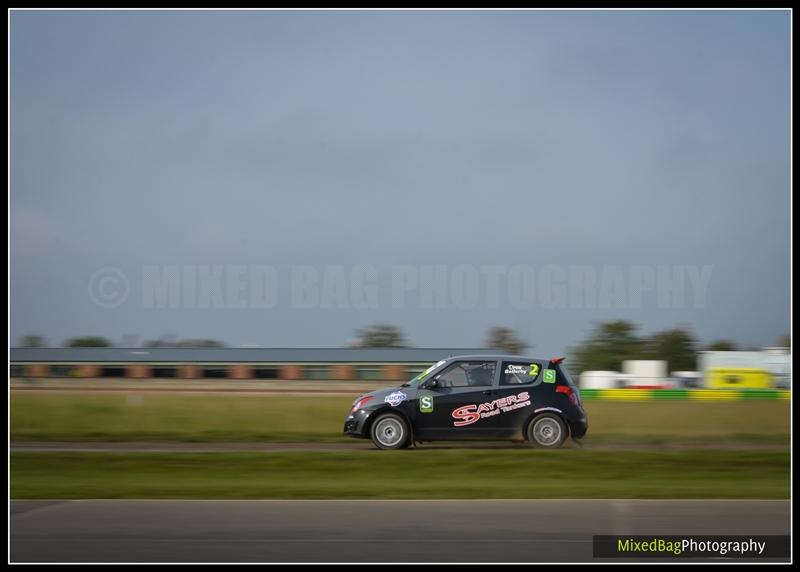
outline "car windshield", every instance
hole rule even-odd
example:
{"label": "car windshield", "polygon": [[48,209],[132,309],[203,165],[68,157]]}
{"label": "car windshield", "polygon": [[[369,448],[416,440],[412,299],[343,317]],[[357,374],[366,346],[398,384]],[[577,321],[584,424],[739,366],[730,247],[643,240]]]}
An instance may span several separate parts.
{"label": "car windshield", "polygon": [[411,379],[402,385],[402,387],[415,386],[425,379],[430,373],[441,366],[446,363],[446,360],[442,360],[427,368],[421,373]]}

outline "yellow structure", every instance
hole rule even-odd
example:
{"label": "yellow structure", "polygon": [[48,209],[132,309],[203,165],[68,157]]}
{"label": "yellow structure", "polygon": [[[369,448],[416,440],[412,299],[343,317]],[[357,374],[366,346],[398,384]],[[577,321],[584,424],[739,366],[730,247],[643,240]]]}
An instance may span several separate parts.
{"label": "yellow structure", "polygon": [[706,385],[708,388],[721,389],[767,389],[772,387],[772,375],[768,370],[757,368],[735,367],[717,367],[707,370],[706,375]]}

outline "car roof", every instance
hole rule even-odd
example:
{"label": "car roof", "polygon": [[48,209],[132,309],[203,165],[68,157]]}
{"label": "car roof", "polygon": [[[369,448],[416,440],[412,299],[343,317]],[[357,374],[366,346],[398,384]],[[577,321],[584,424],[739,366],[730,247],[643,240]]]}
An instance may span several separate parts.
{"label": "car roof", "polygon": [[478,360],[493,360],[516,361],[550,361],[550,359],[545,358],[508,354],[471,354],[469,355],[460,355],[447,357],[445,361]]}

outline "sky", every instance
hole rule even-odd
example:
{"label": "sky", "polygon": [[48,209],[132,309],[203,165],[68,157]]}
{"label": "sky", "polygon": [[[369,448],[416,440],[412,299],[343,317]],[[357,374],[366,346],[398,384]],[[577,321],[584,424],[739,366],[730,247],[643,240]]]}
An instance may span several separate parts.
{"label": "sky", "polygon": [[[771,345],[790,329],[790,19],[787,11],[305,11],[12,11],[10,18],[10,326],[12,342],[27,334],[43,335],[52,346],[76,335],[99,335],[128,346],[159,338],[213,338],[233,346],[332,347],[348,344],[360,327],[385,321],[399,326],[413,345],[427,347],[482,347],[490,326],[512,327],[541,352],[564,353],[602,320],[631,319],[645,333],[686,325],[702,343],[725,338],[747,346]],[[685,292],[661,304],[659,287]],[[494,268],[500,284],[493,294],[484,269]],[[530,295],[523,304],[511,284],[520,284]],[[584,283],[575,277],[581,267],[597,280]],[[662,268],[678,269],[665,279]]]}

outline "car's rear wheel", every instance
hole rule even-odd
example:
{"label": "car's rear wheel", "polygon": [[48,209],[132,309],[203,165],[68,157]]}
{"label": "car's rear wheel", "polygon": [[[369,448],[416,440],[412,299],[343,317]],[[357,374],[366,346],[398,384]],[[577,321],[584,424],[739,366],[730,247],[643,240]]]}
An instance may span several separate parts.
{"label": "car's rear wheel", "polygon": [[538,448],[552,449],[559,448],[564,442],[568,435],[568,430],[563,420],[557,415],[550,413],[544,413],[534,418],[528,426],[528,438],[532,445]]}
{"label": "car's rear wheel", "polygon": [[379,416],[372,425],[370,431],[372,441],[379,449],[398,449],[408,447],[411,440],[411,434],[407,422],[400,415],[393,413],[386,413]]}

